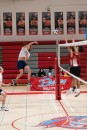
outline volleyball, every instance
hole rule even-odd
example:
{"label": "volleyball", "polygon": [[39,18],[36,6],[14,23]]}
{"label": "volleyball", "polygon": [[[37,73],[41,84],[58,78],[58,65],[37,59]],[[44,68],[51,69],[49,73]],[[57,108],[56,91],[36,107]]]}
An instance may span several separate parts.
{"label": "volleyball", "polygon": [[58,30],[53,30],[53,34],[56,35],[58,35]]}

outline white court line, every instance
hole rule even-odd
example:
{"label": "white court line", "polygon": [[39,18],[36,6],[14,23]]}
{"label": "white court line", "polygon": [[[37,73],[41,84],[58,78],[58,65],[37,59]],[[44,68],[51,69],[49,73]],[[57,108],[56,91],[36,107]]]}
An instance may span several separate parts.
{"label": "white court line", "polygon": [[74,108],[73,110],[72,108],[68,101],[66,99],[62,94],[61,96],[63,100],[64,102],[65,100],[65,102],[71,111],[71,112],[75,112]]}
{"label": "white court line", "polygon": [[24,100],[26,100],[25,109],[25,130],[27,130],[27,115],[28,103],[28,95],[26,93],[25,97],[26,95],[26,99]]}
{"label": "white court line", "polygon": [[[11,99],[13,95],[11,95],[9,98],[7,103],[5,103],[6,107],[6,109],[7,109],[10,103]],[[2,123],[6,113],[6,111],[3,111],[3,113],[0,123]],[[12,94],[14,92],[15,85],[12,89]]]}
{"label": "white court line", "polygon": [[50,93],[49,96],[54,107],[57,113],[59,113],[58,108],[58,106],[57,108],[52,98],[52,95]]}

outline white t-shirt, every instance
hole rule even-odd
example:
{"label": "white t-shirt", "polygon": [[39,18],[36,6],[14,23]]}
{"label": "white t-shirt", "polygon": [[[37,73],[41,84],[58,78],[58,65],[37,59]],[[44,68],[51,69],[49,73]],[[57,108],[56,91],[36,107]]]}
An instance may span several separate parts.
{"label": "white t-shirt", "polygon": [[46,73],[48,73],[46,75],[50,77],[53,77],[54,75],[54,71],[53,69],[50,73],[49,69]]}
{"label": "white t-shirt", "polygon": [[27,49],[28,48],[23,48],[23,46],[19,54],[18,58],[23,57],[27,56],[26,55],[27,52],[29,57],[30,57],[30,53],[29,52]]}

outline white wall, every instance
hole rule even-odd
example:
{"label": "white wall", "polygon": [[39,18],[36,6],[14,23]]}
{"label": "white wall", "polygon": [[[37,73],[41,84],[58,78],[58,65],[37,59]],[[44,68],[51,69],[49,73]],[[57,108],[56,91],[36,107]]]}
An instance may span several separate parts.
{"label": "white wall", "polygon": [[[22,41],[27,40],[25,41],[36,40],[54,40],[58,38],[62,39],[60,40],[64,39],[65,35],[68,39],[70,39],[70,35],[67,35],[66,30],[66,12],[69,11],[75,11],[76,13],[76,32],[75,39],[85,39],[85,35],[83,34],[78,34],[78,11],[87,11],[87,0],[0,0],[0,8],[1,24],[1,30],[0,41]],[[53,34],[45,36],[42,35],[42,12],[43,12],[47,11],[47,7],[50,7],[51,15],[51,28],[53,31],[54,27],[54,12],[56,12],[63,11],[64,21],[64,35],[59,36],[54,36]],[[13,29],[13,35],[11,36],[4,36],[3,33],[3,12],[12,12]],[[25,16],[26,34],[25,36],[17,36],[16,33],[16,12],[25,12]],[[29,18],[29,12],[38,12],[38,26],[39,24],[38,31],[38,35],[34,36],[29,35],[28,31],[29,25],[28,16]]]}

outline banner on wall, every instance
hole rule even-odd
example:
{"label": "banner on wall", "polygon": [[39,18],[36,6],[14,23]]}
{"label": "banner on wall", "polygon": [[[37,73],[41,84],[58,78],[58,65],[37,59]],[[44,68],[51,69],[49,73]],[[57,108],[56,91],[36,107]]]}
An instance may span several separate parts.
{"label": "banner on wall", "polygon": [[79,11],[79,34],[86,34],[87,22],[87,11]]}
{"label": "banner on wall", "polygon": [[32,85],[31,90],[37,90],[41,91],[46,90],[55,90],[55,78],[53,77],[36,77],[38,78],[33,78],[31,79],[31,83]]}
{"label": "banner on wall", "polygon": [[51,12],[42,12],[42,35],[50,35],[51,33]]}
{"label": "banner on wall", "polygon": [[75,34],[76,32],[76,23],[75,12],[73,11],[71,12],[67,12],[67,34]]}
{"label": "banner on wall", "polygon": [[37,35],[38,33],[38,13],[36,12],[29,12],[29,35]]}
{"label": "banner on wall", "polygon": [[63,17],[63,12],[55,12],[55,30],[58,30],[58,34],[63,34],[64,32]]}
{"label": "banner on wall", "polygon": [[8,12],[10,13],[3,13],[3,23],[4,35],[12,35],[12,13]]}
{"label": "banner on wall", "polygon": [[16,32],[17,30],[17,35],[25,35],[25,13],[23,12],[19,13],[16,13],[16,30],[17,28]]}
{"label": "banner on wall", "polygon": [[[31,83],[32,85],[31,90],[45,91],[51,90],[51,91],[55,90],[56,85],[55,78],[53,77],[33,77],[35,78],[31,78]],[[61,76],[60,79],[60,84],[61,90],[66,90],[70,88],[72,82],[72,78],[71,77],[67,77]]]}

